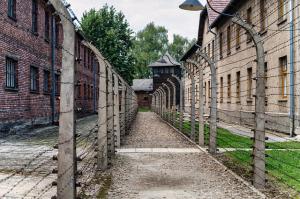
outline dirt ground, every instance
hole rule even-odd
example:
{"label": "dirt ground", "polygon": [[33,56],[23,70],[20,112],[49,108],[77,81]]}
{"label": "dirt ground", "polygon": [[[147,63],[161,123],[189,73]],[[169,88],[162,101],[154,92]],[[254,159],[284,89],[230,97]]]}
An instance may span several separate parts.
{"label": "dirt ground", "polygon": [[[122,148],[117,154],[110,172],[111,179],[110,188],[108,191],[108,197],[113,199],[124,198],[154,199],[159,198],[171,199],[182,198],[201,198],[205,199],[216,198],[234,198],[239,199],[252,198],[264,198],[264,196],[243,183],[234,176],[225,168],[214,161],[208,154],[201,151],[190,150],[196,147],[182,137],[170,127],[164,123],[153,113],[149,112],[144,113],[139,113],[130,134],[126,139]],[[176,152],[179,149],[186,149],[186,153]],[[170,148],[170,150],[160,150],[164,148]]]}

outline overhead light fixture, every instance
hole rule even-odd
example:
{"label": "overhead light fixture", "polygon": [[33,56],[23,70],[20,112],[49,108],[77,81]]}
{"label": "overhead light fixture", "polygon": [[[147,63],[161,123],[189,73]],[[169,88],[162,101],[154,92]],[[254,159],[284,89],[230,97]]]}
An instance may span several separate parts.
{"label": "overhead light fixture", "polygon": [[195,11],[200,11],[204,9],[204,6],[197,0],[187,0],[178,7],[184,10]]}

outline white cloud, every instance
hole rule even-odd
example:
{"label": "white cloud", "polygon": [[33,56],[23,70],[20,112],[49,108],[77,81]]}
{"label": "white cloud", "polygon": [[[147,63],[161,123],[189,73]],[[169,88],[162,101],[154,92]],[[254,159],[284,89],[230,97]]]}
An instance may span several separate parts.
{"label": "white cloud", "polygon": [[169,31],[169,36],[171,40],[173,34],[179,34],[190,39],[197,37],[200,12],[194,12],[181,10],[178,6],[184,1],[182,0],[68,0],[77,16],[81,18],[83,12],[93,8],[99,9],[105,4],[114,6],[117,10],[121,10],[125,14],[126,18],[130,24],[131,28],[136,32],[144,28],[149,22],[153,22],[157,25],[165,26]]}

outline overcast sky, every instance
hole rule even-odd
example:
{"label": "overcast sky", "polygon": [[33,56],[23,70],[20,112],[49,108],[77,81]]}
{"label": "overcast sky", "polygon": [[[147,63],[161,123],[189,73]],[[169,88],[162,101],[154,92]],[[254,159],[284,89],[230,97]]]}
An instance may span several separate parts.
{"label": "overcast sky", "polygon": [[[186,11],[182,10],[178,7],[184,0],[68,0],[69,4],[70,2],[73,10],[80,19],[83,13],[83,12],[92,8],[100,9],[104,4],[113,5],[117,10],[121,10],[125,14],[126,18],[130,24],[131,28],[136,32],[144,28],[146,24],[153,21],[157,25],[165,26],[168,30],[170,39],[171,39],[173,34],[179,34],[190,39],[197,38],[198,26],[200,12]],[[202,2],[205,0],[201,0]]]}

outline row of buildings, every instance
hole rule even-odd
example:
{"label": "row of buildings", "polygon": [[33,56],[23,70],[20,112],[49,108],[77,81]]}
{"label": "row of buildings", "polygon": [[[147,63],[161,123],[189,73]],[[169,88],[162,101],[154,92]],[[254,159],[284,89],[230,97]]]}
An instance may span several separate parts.
{"label": "row of buildings", "polygon": [[[35,125],[46,124],[57,121],[59,112],[60,78],[62,62],[62,56],[63,28],[60,23],[60,18],[55,14],[55,10],[47,0],[6,0],[0,2],[0,91],[0,132],[8,133],[12,131]],[[98,62],[96,62],[94,54],[80,43],[84,38],[80,32],[76,32],[76,37],[75,56],[76,62],[75,70],[76,80],[76,110],[79,116],[94,113],[96,110],[98,79],[97,79],[99,68]]]}
{"label": "row of buildings", "polygon": [[[300,98],[299,99],[300,89],[299,83],[300,77],[300,48],[299,37],[300,33],[299,24],[299,5],[296,1],[282,0],[247,0],[243,1],[235,0],[210,0],[211,6],[220,12],[231,14],[237,14],[251,25],[261,37],[264,45],[265,55],[266,111],[265,115],[267,120],[266,127],[271,130],[289,133],[297,133],[299,130]],[[256,76],[256,50],[249,34],[238,25],[232,22],[232,18],[218,14],[208,7],[200,13],[198,41],[197,44],[201,47],[201,51],[206,53],[211,58],[215,61],[217,69],[218,95],[218,118],[222,121],[235,124],[250,125],[254,125],[254,118],[256,86],[255,78]],[[209,66],[197,53],[198,47],[194,46],[183,56],[182,61],[189,59],[193,59],[199,61],[204,71],[205,107],[205,113],[209,115],[211,88],[211,75]],[[189,112],[191,97],[190,91],[191,83],[191,77],[186,73],[185,76],[185,96],[186,111]],[[198,77],[198,68],[191,65],[187,65],[195,77]],[[200,84],[198,78],[197,79],[196,85]],[[198,107],[199,103],[195,105]]]}
{"label": "row of buildings", "polygon": [[[184,63],[189,59],[197,61],[203,69],[204,75],[203,88],[204,86],[205,110],[205,115],[210,115],[211,81],[211,75],[210,68],[207,62],[202,59],[197,52],[200,50],[205,53],[216,63],[218,95],[217,100],[218,116],[219,120],[229,123],[249,126],[253,126],[254,122],[255,101],[256,89],[256,71],[257,67],[255,46],[249,34],[238,25],[232,22],[232,18],[225,15],[219,15],[216,11],[232,15],[236,14],[252,26],[255,31],[260,35],[263,42],[265,53],[265,65],[266,103],[265,101],[266,109],[265,115],[266,119],[266,128],[273,131],[283,132],[291,135],[300,133],[300,80],[300,38],[300,4],[298,1],[286,0],[247,0],[243,1],[235,0],[209,0],[210,4],[214,10],[208,6],[200,13],[199,28],[197,41],[197,45],[192,46],[185,54],[180,61],[187,69],[182,75],[182,79],[184,83],[184,108],[187,113],[191,111],[191,96],[192,76],[196,81],[196,110],[198,110],[199,104],[199,69],[193,65]],[[155,63],[150,65],[153,75],[153,92],[168,78],[172,78],[172,74],[165,76],[163,67],[165,60],[168,56],[164,56]],[[177,67],[180,71],[180,64],[176,63]]]}

